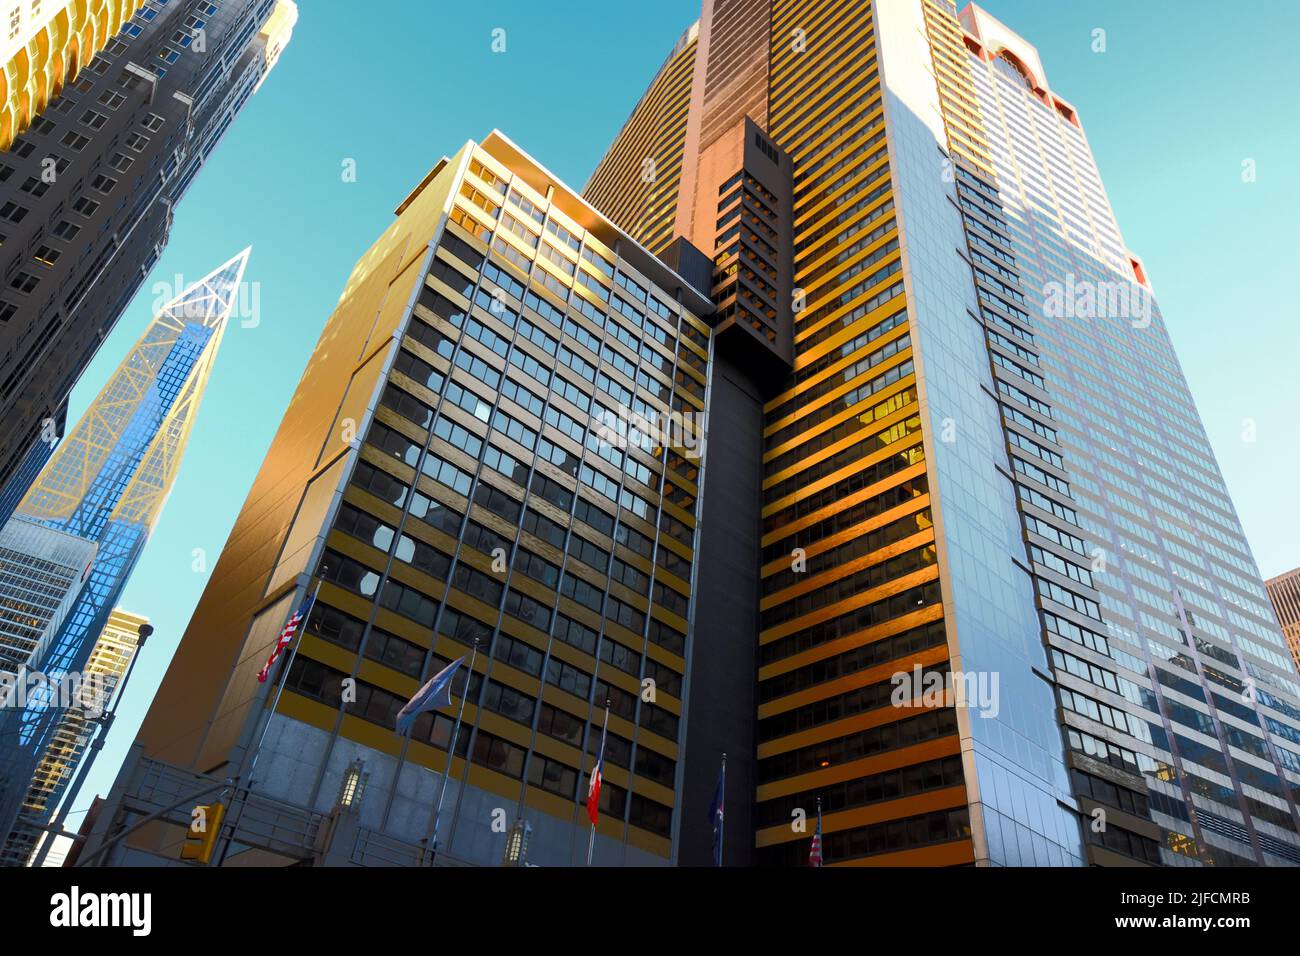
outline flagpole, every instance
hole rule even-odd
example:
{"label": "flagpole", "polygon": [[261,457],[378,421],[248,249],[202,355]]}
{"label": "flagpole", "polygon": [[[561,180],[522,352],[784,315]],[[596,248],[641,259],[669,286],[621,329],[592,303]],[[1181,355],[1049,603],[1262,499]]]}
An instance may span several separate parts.
{"label": "flagpole", "polygon": [[722,867],[724,846],[725,830],[725,816],[726,782],[725,770],[726,764],[726,755],[724,751],[721,758],[722,794],[720,809],[722,812],[722,819],[719,825],[719,837],[718,841],[719,845],[717,866]]}
{"label": "flagpole", "polygon": [[[607,698],[606,704],[600,749],[597,760],[597,767],[603,760],[603,752],[607,735],[609,711],[610,711],[610,702]],[[592,862],[594,847],[594,840],[596,833],[596,823],[593,821],[590,828],[589,843],[586,865],[590,867]],[[594,773],[595,767],[592,768]]]}
{"label": "flagpole", "polygon": [[[310,613],[314,608],[324,578],[317,578],[316,585],[312,593],[311,599],[307,606],[307,611],[298,625],[290,655],[283,668],[270,709],[252,756],[248,772],[248,786],[250,790],[254,782],[254,771],[271,722],[280,700],[304,633]],[[293,612],[291,605],[291,617]]]}
{"label": "flagpole", "polygon": [[824,857],[824,836],[822,830],[822,812],[820,796],[817,797],[817,825],[818,855],[817,868],[822,868]]}
{"label": "flagpole", "polygon": [[[438,799],[433,820],[432,834],[429,843],[430,850],[436,854],[441,811],[445,796],[446,786],[458,740],[458,734],[473,675],[479,641],[476,637],[472,645],[472,652],[464,690],[448,745],[445,765],[440,784]],[[465,759],[468,765],[471,755],[467,752]]]}
{"label": "flagpole", "polygon": [[[240,775],[247,777],[243,787],[244,796],[236,815],[232,813],[231,830],[215,865],[222,866],[234,841],[234,834],[255,784],[254,771],[273,718],[279,703],[311,612],[315,605],[323,582],[323,577],[317,577],[310,601],[305,606],[306,610],[296,629],[290,655],[283,668],[270,709],[264,722],[256,745],[252,753],[247,772],[236,775],[236,781]],[[236,787],[231,796],[232,810],[239,797],[240,787]],[[286,626],[294,612],[291,604],[290,616],[285,621]],[[281,638],[277,635],[277,645]]]}

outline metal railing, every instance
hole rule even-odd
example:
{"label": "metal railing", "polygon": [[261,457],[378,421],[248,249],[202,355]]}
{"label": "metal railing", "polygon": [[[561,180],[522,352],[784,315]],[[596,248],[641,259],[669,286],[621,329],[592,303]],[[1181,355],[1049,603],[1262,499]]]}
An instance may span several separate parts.
{"label": "metal railing", "polygon": [[219,865],[232,850],[261,850],[289,860],[320,865],[346,865],[373,867],[463,866],[472,865],[442,852],[430,857],[423,846],[360,825],[355,812],[340,808],[328,814],[254,792],[241,783],[188,770],[138,755],[114,804],[101,810],[102,828],[96,840],[94,833],[88,843],[86,865],[113,865],[114,850],[131,834],[152,820],[188,829],[194,806],[220,799],[228,805],[221,841],[228,849],[213,865]]}

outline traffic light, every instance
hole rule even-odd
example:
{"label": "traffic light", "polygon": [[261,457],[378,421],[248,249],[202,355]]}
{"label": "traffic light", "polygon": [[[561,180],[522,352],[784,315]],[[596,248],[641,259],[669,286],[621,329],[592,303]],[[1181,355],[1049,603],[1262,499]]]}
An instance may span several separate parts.
{"label": "traffic light", "polygon": [[217,802],[212,804],[196,806],[192,812],[192,821],[181,851],[181,860],[193,860],[205,865],[210,861],[214,850],[226,809],[223,803]]}

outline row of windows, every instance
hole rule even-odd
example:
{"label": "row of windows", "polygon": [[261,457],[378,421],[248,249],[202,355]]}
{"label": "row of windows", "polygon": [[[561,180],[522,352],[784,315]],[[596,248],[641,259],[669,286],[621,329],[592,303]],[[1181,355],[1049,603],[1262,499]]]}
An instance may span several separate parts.
{"label": "row of windows", "polygon": [[924,711],[920,714],[840,737],[799,748],[758,760],[758,779],[760,784],[847,763],[876,754],[955,734],[957,727],[955,712],[949,708]]}
{"label": "row of windows", "polygon": [[848,636],[894,618],[913,613],[940,601],[938,581],[931,581],[830,619],[807,627],[762,646],[760,650],[760,664],[766,665],[839,638]]}
{"label": "row of windows", "polygon": [[[761,719],[758,723],[758,740],[764,742],[891,705],[896,686],[892,675],[887,679],[815,701],[778,714]],[[922,680],[928,680],[932,673],[942,680],[949,672],[948,666],[945,662],[923,672]]]}
{"label": "row of windows", "polygon": [[860,530],[845,543],[805,558],[797,572],[793,567],[793,555],[789,566],[765,579],[765,594],[776,594],[786,588],[810,579],[817,574],[846,564],[880,549],[931,528],[932,524],[928,507],[870,531]]}
{"label": "row of windows", "polygon": [[820,608],[846,600],[918,570],[934,566],[937,560],[935,545],[929,544],[903,553],[879,563],[872,564],[844,577],[825,583],[814,590],[785,601],[763,612],[761,626],[765,630],[812,613]]}
{"label": "row of windows", "polygon": [[[345,503],[334,527],[387,551],[397,539],[396,558],[436,576],[445,577],[450,558],[431,546],[396,533],[381,521]],[[351,559],[337,554],[327,563],[332,580],[366,597],[373,596],[379,576]],[[551,610],[526,595],[511,590],[506,593],[504,612],[543,631],[550,630]],[[556,588],[561,574],[557,566],[524,549],[516,549],[513,568],[548,587]],[[495,605],[502,586],[479,571],[461,565],[454,578],[471,594]],[[497,550],[508,553],[513,543],[472,519],[466,524],[465,543],[490,555]],[[431,610],[412,589],[390,581],[384,604],[402,613],[415,610],[424,624]],[[641,654],[607,638],[600,648],[600,658],[637,677],[641,674]],[[559,590],[600,614],[605,595],[603,590],[569,574]],[[644,630],[645,615],[612,596],[603,610],[605,618],[640,633]],[[604,568],[610,554],[575,535],[571,556]],[[636,576],[649,584],[643,573],[618,559],[612,559],[611,576],[625,584]],[[684,599],[660,587],[654,594],[654,601],[676,612],[685,612]],[[654,664],[651,669],[667,682],[661,685],[668,693],[680,694],[680,674]],[[363,461],[357,472],[366,485],[376,484],[381,473]],[[543,521],[559,532],[559,526],[531,511],[533,528]],[[679,654],[685,639],[677,635],[669,647]],[[584,651],[595,654],[595,633]],[[652,629],[652,639],[663,634],[666,628]]]}
{"label": "row of windows", "polygon": [[891,637],[858,646],[842,653],[763,680],[758,685],[758,701],[765,703],[795,692],[841,677],[846,676],[944,644],[946,640],[946,629],[941,620],[920,627],[909,629]]}
{"label": "row of windows", "polygon": [[[472,699],[481,707],[531,727],[538,701],[520,691],[476,672],[467,679],[463,671],[453,683],[452,694]],[[344,701],[342,679],[348,676],[306,658],[297,659],[288,685],[335,707]],[[347,711],[375,723],[391,727],[405,701],[398,696],[358,680],[354,702],[346,703]],[[345,647],[354,638],[359,639],[363,623],[324,605],[309,619],[308,630]],[[584,719],[543,703],[538,730],[580,747]],[[675,762],[642,746],[636,761],[636,772],[671,788],[675,775]],[[534,660],[539,672],[541,653],[501,634],[492,653],[497,660],[530,669]],[[446,725],[435,726],[430,714],[424,714],[415,726],[414,737],[445,748],[449,735]],[[612,734],[605,750],[608,760],[631,769],[631,744]],[[371,629],[370,644],[389,645],[402,640],[378,629]],[[452,611],[448,629],[465,638],[465,618]],[[429,673],[436,672],[451,662],[430,654]],[[559,686],[562,680],[558,667],[548,671],[547,680]],[[426,652],[420,647],[413,676],[419,676]],[[658,717],[642,721],[642,725],[656,731],[661,723]],[[383,650],[367,648],[367,657],[383,661]],[[473,638],[482,639],[483,633],[472,626]]]}
{"label": "row of windows", "polygon": [[[895,444],[910,440],[920,434],[920,416],[914,415],[886,429],[864,437],[831,456],[821,458],[811,465],[765,489],[766,501],[778,501],[787,496],[796,494],[803,488],[848,467],[858,466],[866,458]],[[914,364],[910,358],[904,363],[889,370],[871,384],[882,388],[912,373]],[[769,522],[789,513],[807,513],[816,509],[806,507],[809,500],[821,500],[810,496],[768,518]],[[923,453],[919,442],[890,457],[896,460],[908,459],[905,464],[915,463]],[[861,469],[854,474],[864,475],[883,464],[883,460],[874,466]]]}
{"label": "row of windows", "polygon": [[[472,476],[431,453],[424,457],[421,470],[430,477],[463,495],[469,495]],[[413,465],[419,454],[418,445],[381,423],[372,426],[371,443]],[[586,477],[587,483],[614,496],[611,500],[646,517],[650,516],[649,502],[627,491],[597,486],[597,479],[605,476],[588,469],[580,473]],[[433,432],[468,453],[478,453],[482,447],[481,441],[448,420],[439,419]],[[545,498],[566,511],[573,505],[574,494],[540,473],[533,476],[533,487]],[[577,517],[607,535],[615,535],[614,519],[584,499],[578,499]],[[384,394],[383,405],[424,418],[427,407],[412,396],[390,385]],[[493,428],[526,445],[532,441],[534,432],[512,417],[499,411],[493,417]],[[651,548],[650,538],[624,525],[616,532],[619,542],[647,556]],[[501,459],[506,456],[490,445],[484,462],[513,480],[521,480],[518,466],[506,468]],[[619,564],[615,569],[619,579],[645,593],[645,581],[633,581],[634,571]],[[463,404],[472,404],[480,400],[462,388],[457,394],[468,396]],[[608,559],[607,553],[598,561],[590,561],[604,573]],[[674,556],[659,563],[672,566],[682,559]],[[686,542],[691,540],[691,533],[686,529]],[[670,596],[665,599],[676,603],[677,598]],[[686,569],[673,567],[680,574]]]}
{"label": "row of windows", "polygon": [[[825,834],[822,841],[822,856],[826,864],[970,838],[969,808],[962,807]],[[806,841],[794,841],[758,850],[757,861],[761,866],[806,866],[809,849]]]}
{"label": "row of windows", "polygon": [[806,812],[819,803],[824,813],[831,813],[944,788],[962,785],[964,779],[960,756],[950,756],[841,782],[814,790],[758,802],[755,813],[755,826],[762,827],[789,824],[796,810],[802,809]]}

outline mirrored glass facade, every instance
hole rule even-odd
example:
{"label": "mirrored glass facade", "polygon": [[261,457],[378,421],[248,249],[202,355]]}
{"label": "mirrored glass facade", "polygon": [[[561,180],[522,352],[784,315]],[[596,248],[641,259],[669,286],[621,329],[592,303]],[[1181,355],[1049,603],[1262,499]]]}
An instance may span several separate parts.
{"label": "mirrored glass facade", "polygon": [[[1125,247],[1075,108],[1051,90],[1035,49],[973,4],[960,14],[949,0],[778,0],[735,4],[704,2],[677,203],[678,230],[712,253],[699,221],[708,151],[728,116],[757,121],[793,164],[794,366],[765,401],[761,615],[757,644],[755,862],[797,866],[807,861],[808,835],[795,824],[822,800],[827,862],[1044,865],[1296,863],[1296,676],[1139,259]],[[899,673],[970,689],[971,695],[915,710],[890,699]],[[590,194],[613,211],[607,175]]]}
{"label": "mirrored glass facade", "polygon": [[[50,591],[50,576],[44,569],[58,555],[81,546],[90,558],[51,600],[58,599],[57,612],[18,666],[43,676],[44,682],[20,706],[3,710],[0,743],[0,828],[9,834],[19,816],[39,818],[51,811],[67,778],[60,778],[33,804],[28,798],[33,775],[56,736],[71,702],[56,690],[68,680],[84,678],[87,664],[157,519],[174,477],[229,315],[236,301],[247,257],[246,250],[166,304],[49,461],[5,528],[6,540],[32,544],[24,562],[9,562],[7,568],[27,570],[6,578],[9,589],[0,601],[10,607],[38,587]],[[31,833],[19,827],[7,845],[10,857],[30,847]]]}
{"label": "mirrored glass facade", "polygon": [[[969,78],[967,99],[945,97],[956,179],[1016,487],[1069,755],[1071,782],[1084,817],[1088,859],[1095,864],[1123,858],[1168,865],[1300,864],[1295,805],[1297,678],[1139,258],[1125,249],[1076,111],[1051,90],[1035,49],[979,8],[970,6],[960,15],[964,33],[952,74]],[[972,104],[985,137],[987,162],[963,153],[951,129]]]}

